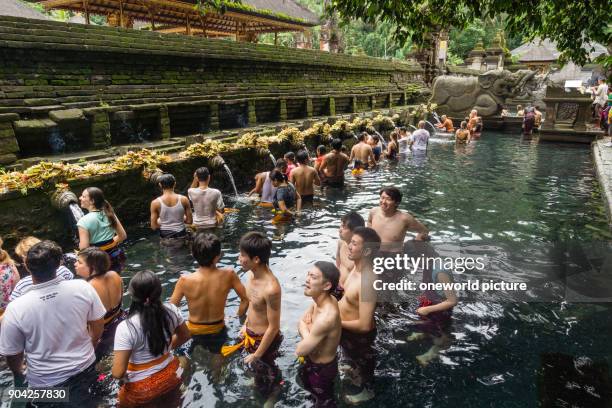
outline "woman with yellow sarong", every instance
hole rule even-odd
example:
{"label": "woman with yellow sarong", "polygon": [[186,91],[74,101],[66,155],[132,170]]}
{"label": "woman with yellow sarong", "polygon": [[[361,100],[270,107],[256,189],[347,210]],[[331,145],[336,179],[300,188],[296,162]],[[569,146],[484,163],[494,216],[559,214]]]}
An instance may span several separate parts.
{"label": "woman with yellow sarong", "polygon": [[180,397],[179,392],[182,370],[178,358],[171,354],[171,350],[185,343],[191,336],[178,307],[170,304],[162,304],[161,300],[162,288],[160,280],[152,271],[140,271],[130,281],[129,290],[132,300],[127,319],[119,324],[115,333],[114,356],[112,371],[114,377],[125,381],[119,392],[119,407],[130,407],[142,405],[174,396]]}

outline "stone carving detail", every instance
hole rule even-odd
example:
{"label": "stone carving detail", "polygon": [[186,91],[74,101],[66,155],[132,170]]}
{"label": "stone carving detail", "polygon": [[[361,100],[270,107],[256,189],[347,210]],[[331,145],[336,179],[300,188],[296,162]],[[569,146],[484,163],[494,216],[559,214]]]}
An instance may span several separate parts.
{"label": "stone carving detail", "polygon": [[480,116],[487,117],[499,115],[501,111],[501,107],[507,98],[523,98],[528,99],[539,84],[534,72],[529,70],[520,70],[513,73],[506,70],[492,70],[474,77],[439,76],[434,82],[431,102],[438,105],[438,113],[445,114],[458,118],[462,118],[468,115],[469,111],[474,108],[478,110]]}
{"label": "stone carving detail", "polygon": [[569,121],[573,122],[577,116],[579,105],[576,103],[560,103],[557,112],[556,120],[561,121]]}

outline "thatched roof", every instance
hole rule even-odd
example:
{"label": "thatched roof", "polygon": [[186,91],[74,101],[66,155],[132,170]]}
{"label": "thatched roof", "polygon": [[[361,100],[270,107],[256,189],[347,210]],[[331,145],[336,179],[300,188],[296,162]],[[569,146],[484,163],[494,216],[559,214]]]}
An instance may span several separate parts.
{"label": "thatched roof", "polygon": [[19,0],[0,0],[0,15],[44,20],[50,20],[47,16],[39,12],[28,5]]}
{"label": "thatched roof", "polygon": [[243,3],[259,10],[269,10],[274,12],[287,15],[291,17],[302,19],[314,25],[320,25],[319,19],[315,13],[293,0],[243,0]]}
{"label": "thatched roof", "polygon": [[[560,54],[556,47],[555,43],[547,39],[542,40],[537,38],[532,41],[524,44],[510,51],[511,54],[519,56],[519,62],[541,62],[556,61]],[[607,48],[598,43],[584,44],[584,46],[589,52],[590,58],[593,59],[602,54],[607,52]],[[590,51],[591,46],[594,50]]]}
{"label": "thatched roof", "polygon": [[53,9],[68,10],[86,15],[94,14],[110,16],[118,23],[121,19],[126,27],[132,27],[132,21],[147,21],[155,31],[169,33],[181,33],[190,34],[197,33],[207,36],[232,36],[248,38],[264,33],[275,33],[287,31],[302,31],[319,24],[317,16],[307,9],[301,6],[294,0],[244,0],[240,3],[228,1],[224,12],[213,10],[206,10],[200,13],[195,6],[198,0],[33,0],[41,4],[48,10]]}

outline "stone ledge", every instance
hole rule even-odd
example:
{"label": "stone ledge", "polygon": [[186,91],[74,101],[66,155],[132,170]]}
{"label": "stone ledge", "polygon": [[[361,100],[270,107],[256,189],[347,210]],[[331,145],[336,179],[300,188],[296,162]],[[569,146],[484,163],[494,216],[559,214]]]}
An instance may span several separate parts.
{"label": "stone ledge", "polygon": [[592,146],[595,170],[601,186],[609,220],[610,225],[612,225],[612,147],[603,146],[604,144],[610,142],[612,139],[608,137],[595,141]]}

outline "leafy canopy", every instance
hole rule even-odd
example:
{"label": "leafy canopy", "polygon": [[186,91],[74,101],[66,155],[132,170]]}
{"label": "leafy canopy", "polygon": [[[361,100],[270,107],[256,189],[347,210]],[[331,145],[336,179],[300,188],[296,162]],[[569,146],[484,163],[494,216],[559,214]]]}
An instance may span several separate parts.
{"label": "leafy canopy", "polygon": [[394,36],[400,43],[408,40],[421,45],[428,34],[442,28],[449,29],[453,27],[461,30],[477,19],[486,20],[505,13],[505,29],[510,36],[531,40],[536,37],[547,38],[555,42],[561,54],[560,62],[571,60],[580,65],[589,62],[589,42],[598,42],[612,48],[612,33],[610,29],[610,8],[608,0],[591,0],[587,1],[567,0],[532,0],[528,1],[516,0],[330,0],[329,9],[338,12],[343,19],[360,18],[369,23],[388,22],[395,26]]}

